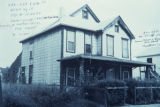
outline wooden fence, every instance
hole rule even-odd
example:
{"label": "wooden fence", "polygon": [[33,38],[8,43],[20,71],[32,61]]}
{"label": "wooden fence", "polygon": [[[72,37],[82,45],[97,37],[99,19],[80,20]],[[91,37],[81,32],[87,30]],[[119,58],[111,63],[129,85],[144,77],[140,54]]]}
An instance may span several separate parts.
{"label": "wooden fence", "polygon": [[[151,101],[153,101],[156,99],[153,99],[153,97],[155,93],[152,91],[156,91],[153,89],[159,89],[160,92],[160,87],[152,87],[154,86],[148,87],[136,87],[132,89],[134,90],[133,93],[135,95],[130,98],[130,96],[129,98],[127,94],[129,94],[128,91],[129,90],[130,90],[129,88],[125,86],[126,87],[111,87],[101,88],[89,87],[89,88],[94,90],[96,91],[103,92],[104,96],[104,99],[102,99],[104,102],[105,107],[111,106],[108,104],[110,103],[108,99],[109,99],[109,94],[112,94],[108,92],[111,90],[116,90],[114,91],[119,90],[123,90],[123,100],[122,98],[123,102],[123,106],[124,105],[126,104],[126,100],[127,98],[132,99],[133,99],[133,103],[129,103],[132,104],[136,104],[134,105],[141,104],[145,104],[156,103]],[[139,103],[138,101],[137,103],[138,96],[137,98],[138,94],[138,90],[139,91],[142,89],[147,89],[147,92],[149,96],[148,95],[148,99],[150,99],[149,103],[147,100],[146,101],[144,96],[143,98],[145,102],[145,103],[143,102]],[[141,94],[145,94],[145,92],[143,93],[139,93]],[[160,102],[160,97],[158,99]],[[93,94],[92,92],[91,94]]]}
{"label": "wooden fence", "polygon": [[126,100],[126,96],[128,87],[108,87],[104,89],[106,89],[105,92],[106,90],[105,95],[105,107],[108,107],[108,102],[107,104],[108,101],[108,97],[106,96],[110,93],[107,92],[110,90],[123,90],[123,104],[125,104]]}
{"label": "wooden fence", "polygon": [[[136,106],[137,102],[137,91],[142,89],[146,89],[150,90],[150,99],[152,102],[153,98],[153,89],[160,89],[160,87],[155,87],[149,86],[151,87],[135,87],[134,90],[134,103]],[[160,99],[159,98],[159,100],[160,100]]]}
{"label": "wooden fence", "polygon": [[109,104],[108,98],[109,99],[108,95],[110,94],[109,91],[112,90],[122,90],[123,92],[123,100],[122,98],[123,102],[123,106],[126,102],[126,98],[128,87],[113,87],[99,88],[93,87],[89,87],[89,89],[92,89],[96,91],[100,91],[103,92],[104,96],[104,103],[105,107],[111,106]]}

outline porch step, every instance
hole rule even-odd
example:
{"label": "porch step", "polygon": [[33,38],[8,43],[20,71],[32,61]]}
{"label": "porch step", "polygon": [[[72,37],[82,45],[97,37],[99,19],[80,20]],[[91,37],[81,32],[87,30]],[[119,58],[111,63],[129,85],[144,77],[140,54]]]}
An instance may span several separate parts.
{"label": "porch step", "polygon": [[153,78],[160,81],[160,77],[158,73],[156,71],[152,71],[151,69],[150,73]]}

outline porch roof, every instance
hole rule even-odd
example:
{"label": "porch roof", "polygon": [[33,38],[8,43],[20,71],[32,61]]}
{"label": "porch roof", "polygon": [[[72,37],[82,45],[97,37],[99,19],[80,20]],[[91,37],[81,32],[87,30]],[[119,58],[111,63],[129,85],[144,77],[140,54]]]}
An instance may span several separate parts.
{"label": "porch roof", "polygon": [[129,60],[116,58],[112,57],[102,56],[91,55],[79,54],[80,55],[76,55],[62,58],[63,59],[56,60],[59,61],[73,60],[76,59],[85,59],[98,60],[110,62],[114,62],[124,64],[130,64],[130,65],[138,67],[143,66],[154,66],[155,64],[144,62]]}

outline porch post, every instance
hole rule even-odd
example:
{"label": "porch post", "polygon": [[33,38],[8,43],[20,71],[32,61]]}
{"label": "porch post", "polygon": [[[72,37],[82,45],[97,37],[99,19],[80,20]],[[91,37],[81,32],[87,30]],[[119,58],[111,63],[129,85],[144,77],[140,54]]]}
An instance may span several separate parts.
{"label": "porch post", "polygon": [[80,83],[79,85],[83,85],[84,83],[84,60],[83,59],[79,61],[79,75],[80,73],[79,77]]}
{"label": "porch post", "polygon": [[142,80],[141,72],[142,74],[141,70],[141,67],[139,67],[140,76],[140,80]]}
{"label": "porch post", "polygon": [[156,71],[156,65],[154,65],[154,71]]}
{"label": "porch post", "polygon": [[145,78],[148,79],[149,79],[149,66],[146,66]]}

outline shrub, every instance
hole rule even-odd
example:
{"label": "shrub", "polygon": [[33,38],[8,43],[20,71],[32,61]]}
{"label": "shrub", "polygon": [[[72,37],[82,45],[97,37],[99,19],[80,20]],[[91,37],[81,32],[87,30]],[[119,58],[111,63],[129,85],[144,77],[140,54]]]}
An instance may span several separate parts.
{"label": "shrub", "polygon": [[4,85],[4,83],[2,88],[3,90],[3,103],[4,107],[34,107],[39,105],[35,103],[25,92],[25,90],[22,91],[22,89],[17,87],[18,86],[8,85]]}
{"label": "shrub", "polygon": [[16,84],[12,85],[7,84],[9,85],[3,85],[3,97],[4,107],[67,107],[67,105],[75,100],[77,99],[75,98],[80,98],[81,93],[80,88],[72,89],[70,91],[66,92],[67,91],[62,91],[56,86],[40,85],[14,85]]}
{"label": "shrub", "polygon": [[91,86],[99,88],[113,87],[122,87],[126,86],[126,83],[124,81],[118,80],[100,80],[90,85]]}

